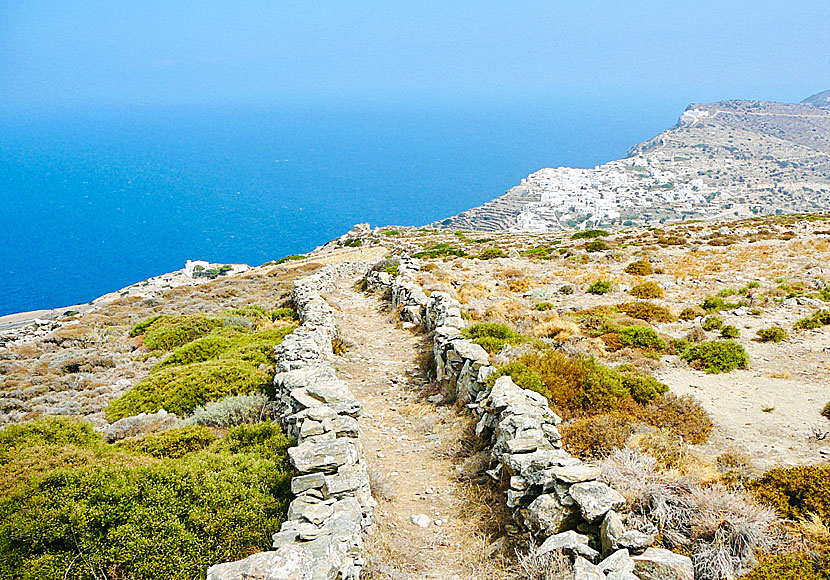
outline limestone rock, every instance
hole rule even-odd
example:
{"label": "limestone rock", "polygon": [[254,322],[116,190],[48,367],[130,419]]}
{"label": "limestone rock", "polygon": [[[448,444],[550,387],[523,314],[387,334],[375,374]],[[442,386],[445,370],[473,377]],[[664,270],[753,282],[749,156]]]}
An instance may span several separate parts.
{"label": "limestone rock", "polygon": [[578,512],[576,508],[563,505],[554,494],[541,494],[526,507],[525,518],[527,524],[548,534],[556,534],[575,526],[575,517]]}
{"label": "limestone rock", "polygon": [[427,528],[430,526],[431,520],[428,515],[422,514],[414,514],[410,517],[410,521],[414,524],[422,528]]}
{"label": "limestone rock", "polygon": [[622,573],[626,571],[630,573],[634,571],[635,565],[627,549],[619,549],[600,562],[598,566],[601,571],[606,574],[614,572]]}
{"label": "limestone rock", "polygon": [[619,539],[625,531],[622,520],[618,513],[611,509],[604,517],[600,530],[600,537],[603,553],[608,554],[615,550],[619,547],[618,542]]}
{"label": "limestone rock", "polygon": [[580,507],[584,519],[590,522],[605,515],[608,511],[625,505],[625,499],[620,493],[603,483],[595,481],[574,484],[568,492]]}
{"label": "limestone rock", "polygon": [[599,570],[597,566],[593,564],[584,558],[577,556],[575,560],[573,569],[574,571],[574,580],[606,580],[606,576]]}
{"label": "limestone rock", "polygon": [[651,547],[647,549],[642,555],[633,557],[635,564],[635,575],[641,580],[694,580],[694,570],[691,558],[663,549]]}
{"label": "limestone rock", "polygon": [[298,545],[288,545],[273,551],[261,552],[250,556],[242,560],[214,565],[208,569],[206,580],[312,580],[312,556],[305,548]]}
{"label": "limestone rock", "polygon": [[333,473],[342,465],[351,465],[357,462],[359,454],[358,449],[350,439],[343,438],[332,441],[319,443],[305,442],[287,450],[292,463],[301,473],[308,473],[318,471]]}
{"label": "limestone rock", "polygon": [[539,555],[545,554],[557,550],[562,550],[588,558],[595,559],[600,554],[589,546],[589,537],[570,530],[551,536],[545,540],[538,550]]}

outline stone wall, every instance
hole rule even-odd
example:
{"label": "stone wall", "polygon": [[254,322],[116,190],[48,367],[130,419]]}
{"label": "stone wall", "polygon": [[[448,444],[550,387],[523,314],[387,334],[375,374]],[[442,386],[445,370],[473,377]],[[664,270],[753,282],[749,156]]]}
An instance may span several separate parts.
{"label": "stone wall", "polygon": [[402,319],[414,323],[432,334],[437,380],[450,385],[455,396],[479,416],[475,432],[489,444],[492,468],[487,472],[494,478],[509,484],[505,499],[515,519],[543,540],[539,552],[563,549],[573,554],[578,565],[577,578],[652,578],[643,570],[650,566],[662,570],[664,565],[671,566],[671,577],[686,578],[691,570],[691,561],[686,557],[649,547],[654,537],[626,528],[617,510],[625,505],[625,497],[599,480],[600,468],[570,455],[563,449],[557,425],[562,421],[550,408],[544,396],[517,386],[508,376],[498,378],[491,386],[488,380],[496,371],[483,348],[462,336],[462,330],[467,324],[461,315],[460,304],[446,293],[435,292],[428,296],[414,281],[412,274],[418,270],[418,263],[413,260],[400,263],[396,278],[385,272],[371,272],[367,277],[368,286],[387,293],[394,307],[400,309]]}
{"label": "stone wall", "polygon": [[302,324],[277,347],[275,386],[279,412],[285,433],[296,438],[299,444],[288,451],[292,464],[300,474],[292,479],[291,488],[294,498],[289,507],[287,519],[273,538],[273,550],[252,555],[244,560],[216,565],[207,570],[207,580],[267,579],[272,580],[357,580],[362,563],[362,531],[370,524],[375,503],[371,495],[365,457],[358,436],[358,418],[362,409],[347,383],[337,378],[331,365],[332,341],[337,335],[337,326],[333,311],[320,294],[332,287],[336,278],[363,275],[371,265],[363,261],[325,266],[313,274],[294,282],[293,299]]}

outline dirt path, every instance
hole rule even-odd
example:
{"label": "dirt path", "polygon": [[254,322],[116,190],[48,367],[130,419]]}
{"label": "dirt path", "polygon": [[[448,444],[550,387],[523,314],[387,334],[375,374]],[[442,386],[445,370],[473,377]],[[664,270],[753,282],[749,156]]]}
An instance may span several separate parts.
{"label": "dirt path", "polygon": [[458,446],[470,419],[450,405],[439,406],[425,400],[433,391],[423,378],[418,366],[419,353],[425,349],[425,337],[410,330],[402,330],[396,318],[377,297],[345,289],[347,283],[325,297],[336,310],[342,333],[350,344],[347,353],[336,361],[337,374],[349,383],[364,409],[361,419],[361,438],[373,478],[373,490],[379,503],[375,529],[369,541],[367,575],[371,579],[417,579],[468,580],[500,577],[488,555],[490,541],[482,530],[482,516],[470,508],[471,484],[459,483],[456,470]]}

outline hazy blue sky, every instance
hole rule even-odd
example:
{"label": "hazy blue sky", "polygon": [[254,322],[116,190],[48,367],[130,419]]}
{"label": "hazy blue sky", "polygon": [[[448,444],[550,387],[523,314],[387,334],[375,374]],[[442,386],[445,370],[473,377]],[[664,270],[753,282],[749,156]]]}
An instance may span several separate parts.
{"label": "hazy blue sky", "polygon": [[220,103],[367,100],[380,102],[410,100],[464,100],[472,97],[543,100],[556,95],[684,95],[687,102],[731,98],[796,100],[830,87],[830,2],[811,0],[733,2],[729,1],[514,1],[492,2],[450,1],[235,1],[4,0],[0,5],[0,104]]}

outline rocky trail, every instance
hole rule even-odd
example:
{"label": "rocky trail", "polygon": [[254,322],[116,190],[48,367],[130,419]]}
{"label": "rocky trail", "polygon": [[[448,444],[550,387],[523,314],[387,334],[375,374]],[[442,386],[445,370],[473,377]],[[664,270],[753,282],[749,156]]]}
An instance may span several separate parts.
{"label": "rocky trail", "polygon": [[424,336],[402,329],[396,315],[377,297],[348,289],[348,281],[325,297],[336,312],[341,331],[348,343],[346,353],[337,359],[336,368],[339,377],[349,382],[353,392],[363,406],[360,438],[366,453],[378,506],[375,527],[368,544],[368,577],[375,579],[458,579],[498,578],[497,562],[487,557],[492,552],[483,525],[480,507],[469,509],[470,501],[481,502],[480,489],[459,481],[456,468],[469,419],[450,405],[437,405],[426,398],[440,398],[435,387],[428,384],[419,368],[420,354],[426,349]]}

